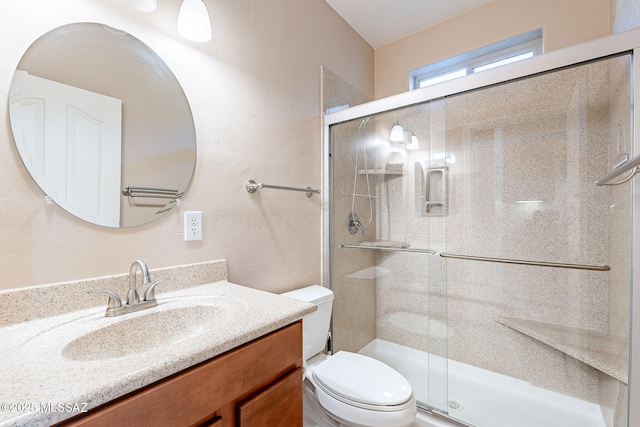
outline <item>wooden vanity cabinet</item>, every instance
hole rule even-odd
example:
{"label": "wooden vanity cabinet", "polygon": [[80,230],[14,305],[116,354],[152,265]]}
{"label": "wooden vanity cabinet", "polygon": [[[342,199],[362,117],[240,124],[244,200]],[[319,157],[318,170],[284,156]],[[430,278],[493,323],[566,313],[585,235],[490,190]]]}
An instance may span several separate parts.
{"label": "wooden vanity cabinet", "polygon": [[111,427],[115,426],[132,427],[142,426],[199,427],[291,427],[302,426],[303,411],[302,396],[302,325],[299,321],[182,372],[94,409],[87,413],[61,423],[56,427]]}

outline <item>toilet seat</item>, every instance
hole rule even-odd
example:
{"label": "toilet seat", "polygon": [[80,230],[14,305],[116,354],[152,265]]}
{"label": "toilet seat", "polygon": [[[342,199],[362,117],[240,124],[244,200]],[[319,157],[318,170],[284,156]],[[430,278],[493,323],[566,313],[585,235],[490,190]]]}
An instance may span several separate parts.
{"label": "toilet seat", "polygon": [[307,398],[315,397],[324,415],[345,425],[355,427],[408,427],[412,425],[416,416],[417,408],[410,384],[397,372],[387,365],[366,356],[342,351],[328,357],[324,354],[331,317],[333,296],[333,291],[324,287],[314,285],[288,292],[283,296],[317,304],[318,310],[302,319],[304,338],[303,353],[306,360],[305,379]]}
{"label": "toilet seat", "polygon": [[364,425],[373,427],[408,426],[413,422],[417,410],[410,384],[405,378],[386,364],[366,356],[350,352],[340,351],[319,364],[308,368],[307,376],[316,388],[316,395],[323,408],[338,420],[348,425]]}
{"label": "toilet seat", "polygon": [[375,359],[360,354],[343,351],[339,351],[311,370],[314,382],[328,394],[346,403],[362,408],[378,410],[397,410],[409,401],[412,396],[412,390],[409,382],[396,371],[387,365]]}

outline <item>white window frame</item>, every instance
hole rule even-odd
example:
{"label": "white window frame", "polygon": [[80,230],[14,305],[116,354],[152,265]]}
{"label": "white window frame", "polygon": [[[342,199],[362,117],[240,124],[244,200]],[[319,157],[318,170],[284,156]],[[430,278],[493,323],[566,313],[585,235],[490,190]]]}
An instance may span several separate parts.
{"label": "white window frame", "polygon": [[[409,71],[409,90],[417,89],[428,85],[421,86],[421,82],[430,79],[439,77],[466,68],[466,76],[483,70],[475,71],[476,68],[502,60],[530,52],[535,56],[543,53],[543,47],[542,30],[540,29],[523,34],[480,48]],[[444,77],[443,81],[448,80]]]}

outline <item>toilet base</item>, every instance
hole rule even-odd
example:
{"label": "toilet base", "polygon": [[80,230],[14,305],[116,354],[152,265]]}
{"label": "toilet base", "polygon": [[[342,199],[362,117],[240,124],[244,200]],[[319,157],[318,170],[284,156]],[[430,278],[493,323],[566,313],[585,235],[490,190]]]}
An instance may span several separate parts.
{"label": "toilet base", "polygon": [[303,397],[304,401],[304,423],[303,427],[343,427],[340,423],[329,415],[320,404],[316,396],[314,387],[308,379],[304,379]]}

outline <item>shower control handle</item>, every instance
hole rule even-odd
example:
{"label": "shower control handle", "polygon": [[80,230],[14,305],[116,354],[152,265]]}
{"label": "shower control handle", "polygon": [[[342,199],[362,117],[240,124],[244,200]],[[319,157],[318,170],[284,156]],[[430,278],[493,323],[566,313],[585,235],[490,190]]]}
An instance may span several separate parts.
{"label": "shower control handle", "polygon": [[364,235],[364,228],[359,220],[359,218],[357,214],[353,213],[349,215],[348,224],[348,229],[350,234],[356,234],[360,229]]}

